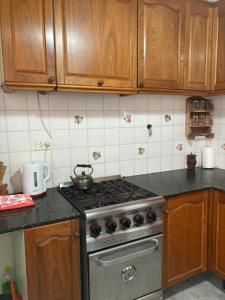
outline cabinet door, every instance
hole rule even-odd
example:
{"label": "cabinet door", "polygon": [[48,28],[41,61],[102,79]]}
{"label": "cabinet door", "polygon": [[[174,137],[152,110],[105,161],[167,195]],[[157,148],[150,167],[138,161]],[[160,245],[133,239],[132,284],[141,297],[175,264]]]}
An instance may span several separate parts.
{"label": "cabinet door", "polygon": [[139,76],[138,80],[140,88],[151,89],[157,88],[158,89],[174,90],[183,88],[183,62],[184,40],[184,1],[176,0],[139,0],[138,33],[139,38],[138,43],[139,52],[138,71]]}
{"label": "cabinet door", "polygon": [[6,86],[17,88],[28,88],[53,89],[55,85],[55,62],[54,43],[53,20],[53,4],[52,0],[39,1],[35,0],[1,0],[0,2],[2,42],[4,73],[4,79]]}
{"label": "cabinet door", "polygon": [[182,281],[190,277],[206,270],[207,264],[207,229],[208,207],[208,191],[192,193],[177,197],[168,199],[165,206],[164,227],[164,288]]}
{"label": "cabinet door", "polygon": [[212,242],[213,240],[212,247],[212,268],[215,273],[224,279],[225,279],[225,261],[224,257],[225,253],[225,193],[223,192],[218,191],[214,191],[213,212],[213,229]]}
{"label": "cabinet door", "polygon": [[103,89],[123,89],[136,88],[136,73],[137,57],[136,53],[137,45],[137,5],[136,0],[55,0],[56,30],[57,66],[57,72],[59,87],[71,89],[76,89],[89,88],[93,90]]}
{"label": "cabinet door", "polygon": [[59,223],[28,230],[25,231],[26,262],[27,266],[28,294],[30,300],[54,300],[56,299],[77,300],[81,299],[80,290],[80,251],[79,228],[79,221],[69,221],[67,222]]}
{"label": "cabinet door", "polygon": [[212,33],[212,29],[213,9],[205,3],[199,1],[193,0],[188,0],[186,3],[186,18],[185,41],[185,56],[184,79],[184,88],[188,90],[210,90],[211,84],[211,75]]}
{"label": "cabinet door", "polygon": [[212,70],[212,90],[225,90],[225,35],[225,1],[221,1],[214,10],[213,17],[213,49]]}

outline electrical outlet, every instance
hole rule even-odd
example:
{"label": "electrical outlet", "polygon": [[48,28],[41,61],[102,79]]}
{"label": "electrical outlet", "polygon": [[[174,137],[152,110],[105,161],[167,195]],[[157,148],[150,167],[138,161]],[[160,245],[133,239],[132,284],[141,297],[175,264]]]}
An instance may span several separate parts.
{"label": "electrical outlet", "polygon": [[47,150],[51,145],[51,143],[49,141],[39,140],[35,142],[35,150],[38,151]]}

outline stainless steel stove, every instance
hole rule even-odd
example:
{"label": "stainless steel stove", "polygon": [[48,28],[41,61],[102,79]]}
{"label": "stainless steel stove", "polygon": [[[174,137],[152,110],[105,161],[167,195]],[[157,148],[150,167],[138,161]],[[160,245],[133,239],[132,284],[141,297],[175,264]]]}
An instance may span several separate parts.
{"label": "stainless steel stove", "polygon": [[70,183],[60,185],[60,191],[66,199],[78,207],[86,215],[86,241],[89,270],[89,300],[101,300],[105,299],[112,300],[133,300],[137,299],[142,300],[162,299],[161,286],[162,256],[163,220],[163,208],[164,200],[163,198],[132,184],[121,178],[110,180],[105,180],[94,184],[91,189],[84,191],[79,191]]}

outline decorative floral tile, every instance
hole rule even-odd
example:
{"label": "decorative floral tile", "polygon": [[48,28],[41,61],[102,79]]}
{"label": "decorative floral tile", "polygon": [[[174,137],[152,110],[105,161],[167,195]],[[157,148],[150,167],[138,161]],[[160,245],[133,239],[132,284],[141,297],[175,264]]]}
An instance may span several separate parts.
{"label": "decorative floral tile", "polygon": [[221,149],[224,151],[225,151],[225,143],[221,145]]}
{"label": "decorative floral tile", "polygon": [[133,118],[132,114],[128,113],[124,113],[123,120],[127,123],[132,123],[133,119]]}
{"label": "decorative floral tile", "polygon": [[92,154],[92,155],[94,159],[94,160],[98,160],[102,157],[100,152],[94,151]]}
{"label": "decorative floral tile", "polygon": [[74,118],[74,124],[78,124],[78,125],[82,123],[84,121],[84,117],[80,115],[75,115]]}
{"label": "decorative floral tile", "polygon": [[171,115],[169,114],[165,114],[164,117],[166,123],[169,123],[172,119]]}
{"label": "decorative floral tile", "polygon": [[183,144],[177,144],[176,149],[177,151],[182,152],[183,150]]}
{"label": "decorative floral tile", "polygon": [[145,153],[146,149],[142,147],[139,147],[138,150],[138,155],[143,156]]}

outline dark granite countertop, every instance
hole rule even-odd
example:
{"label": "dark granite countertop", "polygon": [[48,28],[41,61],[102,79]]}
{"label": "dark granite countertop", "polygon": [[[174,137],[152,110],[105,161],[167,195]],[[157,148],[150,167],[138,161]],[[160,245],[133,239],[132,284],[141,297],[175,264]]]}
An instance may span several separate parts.
{"label": "dark granite countertop", "polygon": [[25,229],[58,222],[72,219],[79,218],[80,216],[79,212],[58,192],[56,188],[52,188],[47,190],[47,196],[39,199],[35,200],[37,206],[33,207],[13,210],[4,212],[0,212],[0,234],[13,231]]}
{"label": "dark granite countertop", "polygon": [[156,194],[161,195],[165,197],[170,197],[181,194],[191,192],[197,191],[209,188],[215,188],[225,192],[225,170],[214,168],[216,169],[208,169],[196,168],[195,171],[188,170],[186,169],[171,171],[157,173],[142,175],[127,177],[125,179],[130,182],[135,184]]}

